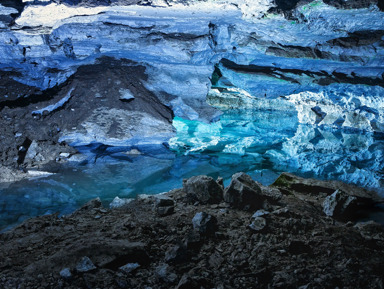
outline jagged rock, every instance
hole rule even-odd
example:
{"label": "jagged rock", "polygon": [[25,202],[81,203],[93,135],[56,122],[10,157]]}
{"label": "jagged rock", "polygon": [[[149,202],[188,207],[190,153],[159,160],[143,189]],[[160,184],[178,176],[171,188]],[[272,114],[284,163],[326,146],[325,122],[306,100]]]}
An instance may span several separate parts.
{"label": "jagged rock", "polygon": [[165,261],[168,263],[181,263],[187,260],[187,250],[185,246],[183,245],[175,245],[167,250],[165,254]]}
{"label": "jagged rock", "polygon": [[156,195],[155,208],[155,209],[158,215],[161,216],[166,216],[174,213],[174,204],[175,204],[173,199],[169,197],[162,195],[158,195],[157,197]]}
{"label": "jagged rock", "polygon": [[190,232],[189,232],[186,237],[184,243],[188,250],[189,249],[194,249],[198,248],[201,243],[202,239],[200,233],[194,230]]}
{"label": "jagged rock", "polygon": [[176,282],[177,278],[177,276],[175,273],[171,272],[170,266],[169,265],[164,263],[165,264],[162,264],[157,267],[156,268],[156,274],[161,281],[168,283],[172,283]]}
{"label": "jagged rock", "polygon": [[201,287],[199,283],[193,278],[187,274],[184,274],[180,280],[178,284],[175,289],[200,289]]}
{"label": "jagged rock", "polygon": [[84,273],[92,271],[96,269],[96,267],[90,259],[89,257],[85,256],[84,256],[76,266],[76,270],[77,272]]}
{"label": "jagged rock", "polygon": [[123,272],[128,274],[129,273],[130,273],[140,267],[141,266],[137,263],[127,263],[126,265],[119,267],[119,270]]}
{"label": "jagged rock", "polygon": [[68,268],[64,268],[64,269],[59,272],[61,273],[59,273],[62,278],[66,280],[70,280],[72,278],[72,274],[70,269]]}
{"label": "jagged rock", "polygon": [[214,234],[217,228],[217,220],[215,217],[204,212],[198,212],[200,213],[196,213],[192,220],[192,224],[194,229],[202,234],[206,235],[210,235]]}
{"label": "jagged rock", "polygon": [[348,217],[357,206],[357,198],[337,189],[332,195],[326,197],[323,203],[323,210],[326,215],[336,218],[344,218]]}
{"label": "jagged rock", "polygon": [[261,208],[265,198],[263,197],[260,185],[253,180],[250,176],[246,174],[241,172],[233,175],[231,181],[230,185],[225,189],[224,194],[224,200],[234,207],[239,208],[246,208],[250,209]]}
{"label": "jagged rock", "polygon": [[195,196],[198,201],[203,204],[213,204],[221,202],[223,198],[223,190],[220,184],[212,178],[208,176],[201,175],[199,176],[195,176],[183,181],[183,188],[187,195]]}

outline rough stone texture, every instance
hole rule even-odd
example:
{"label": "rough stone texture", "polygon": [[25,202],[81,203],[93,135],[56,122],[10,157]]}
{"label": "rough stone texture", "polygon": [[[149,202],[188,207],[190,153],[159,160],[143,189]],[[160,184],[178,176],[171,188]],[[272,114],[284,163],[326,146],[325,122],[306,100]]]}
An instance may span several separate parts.
{"label": "rough stone texture", "polygon": [[[220,206],[204,205],[191,205],[185,202],[186,193],[182,190],[169,191],[168,196],[176,201],[174,215],[158,218],[153,209],[155,198],[140,198],[121,208],[113,210],[103,209],[97,200],[91,202],[70,216],[60,218],[56,215],[48,215],[31,219],[10,231],[0,234],[0,283],[3,289],[30,288],[152,288],[294,288],[381,288],[383,281],[382,261],[384,257],[384,230],[382,225],[374,222],[362,222],[352,219],[341,222],[328,217],[323,212],[322,204],[327,195],[310,193],[300,190],[296,191],[288,184],[278,188],[284,192],[278,206],[259,213],[267,222],[267,226],[262,230],[256,232],[249,229],[249,221],[254,213],[230,207],[223,212]],[[204,212],[217,218],[218,225],[216,233],[208,238],[194,231],[191,221],[197,212]],[[80,274],[72,274],[72,278],[68,280],[59,275],[63,268],[74,270],[80,259],[87,255],[97,267],[94,271]],[[138,263],[140,267],[129,273],[122,273],[119,268],[129,263]],[[324,182],[315,180],[295,179],[298,186],[300,180],[308,185],[320,187]],[[357,189],[343,184],[339,189],[350,191]],[[102,217],[95,219],[96,214]]]}
{"label": "rough stone texture", "polygon": [[200,233],[206,235],[210,235],[214,234],[217,228],[217,220],[215,217],[204,212],[199,212],[193,217],[192,222],[193,228]]}
{"label": "rough stone texture", "polygon": [[198,201],[203,204],[215,204],[221,202],[223,199],[223,189],[220,183],[216,182],[213,178],[206,176],[195,176],[183,181],[183,188],[187,195],[192,195],[190,196]]}
{"label": "rough stone texture", "polygon": [[82,273],[84,273],[92,271],[96,269],[95,265],[93,263],[90,259],[90,258],[85,256],[85,257],[82,258],[76,266],[75,268],[77,272]]}
{"label": "rough stone texture", "polygon": [[[4,129],[0,137],[0,161],[3,165],[11,167],[34,168],[42,169],[43,165],[56,161],[62,153],[76,153],[76,150],[66,145],[66,143],[86,144],[92,142],[128,145],[130,141],[139,138],[152,138],[154,142],[161,142],[173,135],[173,129],[171,123],[173,116],[172,111],[161,103],[154,95],[145,88],[142,82],[146,80],[145,68],[131,61],[105,57],[98,60],[95,64],[81,67],[64,83],[48,92],[28,98],[9,99],[0,103],[1,117],[0,124]],[[32,112],[57,103],[69,93],[72,97],[59,109],[45,112],[41,115],[32,115]],[[128,102],[123,102],[119,99],[122,88],[129,89],[136,98]]]}
{"label": "rough stone texture", "polygon": [[326,197],[323,203],[323,210],[326,215],[329,216],[336,218],[340,218],[345,217],[352,213],[356,206],[357,200],[357,198],[337,189],[332,195]]}
{"label": "rough stone texture", "polygon": [[230,185],[225,189],[224,194],[224,200],[234,207],[239,208],[245,208],[252,209],[261,208],[263,204],[264,199],[261,193],[262,193],[260,185],[253,180],[250,176],[244,173],[238,173],[234,175],[233,174]]}

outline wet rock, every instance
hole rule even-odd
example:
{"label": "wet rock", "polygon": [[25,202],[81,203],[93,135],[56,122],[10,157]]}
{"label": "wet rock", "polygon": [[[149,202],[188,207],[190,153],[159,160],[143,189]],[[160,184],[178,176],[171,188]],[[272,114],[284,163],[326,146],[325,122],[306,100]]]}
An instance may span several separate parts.
{"label": "wet rock", "polygon": [[181,263],[186,261],[187,259],[187,250],[185,246],[183,245],[175,245],[167,250],[165,254],[165,261],[168,263]]}
{"label": "wet rock", "polygon": [[169,197],[162,195],[158,195],[157,197],[156,195],[155,207],[156,213],[160,216],[166,216],[174,213],[174,207],[175,203],[173,199]]}
{"label": "wet rock", "polygon": [[127,274],[132,272],[141,266],[137,263],[129,263],[123,266],[119,267],[119,270]]}
{"label": "wet rock", "polygon": [[322,205],[323,207],[323,212],[328,216],[336,218],[346,218],[352,214],[357,205],[357,198],[337,189],[332,195],[326,197]]}
{"label": "wet rock", "polygon": [[194,196],[200,203],[205,204],[211,204],[220,203],[223,199],[223,189],[221,185],[212,178],[204,175],[195,176],[183,181],[183,188],[186,194]]}
{"label": "wet rock", "polygon": [[260,185],[253,180],[250,176],[246,174],[241,172],[233,175],[231,181],[230,185],[225,189],[224,194],[224,200],[232,206],[236,208],[246,209],[250,209],[261,208],[263,203],[264,198],[262,197]]}
{"label": "wet rock", "polygon": [[178,278],[176,274],[172,272],[169,265],[164,263],[164,264],[159,265],[155,270],[157,277],[162,281],[168,283],[172,283],[176,282],[177,278]]}
{"label": "wet rock", "polygon": [[92,271],[96,269],[96,267],[93,263],[89,258],[90,257],[84,256],[76,266],[76,271],[82,273],[88,272]]}
{"label": "wet rock", "polygon": [[70,280],[72,278],[72,274],[70,269],[68,268],[64,268],[64,269],[59,272],[61,273],[59,273],[61,277],[65,280]]}
{"label": "wet rock", "polygon": [[210,235],[214,234],[217,229],[217,220],[215,217],[204,212],[198,212],[200,213],[196,213],[192,220],[193,229],[204,235]]}

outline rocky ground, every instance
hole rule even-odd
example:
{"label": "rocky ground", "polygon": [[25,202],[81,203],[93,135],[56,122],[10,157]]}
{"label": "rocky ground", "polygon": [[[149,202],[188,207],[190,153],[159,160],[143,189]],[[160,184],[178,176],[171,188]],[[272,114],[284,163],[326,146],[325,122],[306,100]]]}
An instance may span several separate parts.
{"label": "rocky ground", "polygon": [[53,215],[38,217],[27,221],[12,230],[0,235],[0,288],[268,288],[383,288],[384,230],[381,225],[372,221],[360,222],[367,217],[366,212],[376,211],[381,200],[371,192],[337,182],[326,182],[309,179],[302,179],[289,174],[282,174],[271,187],[263,187],[245,174],[239,173],[233,176],[230,185],[224,189],[220,179],[216,181],[207,176],[197,176],[184,181],[183,187],[158,196],[142,196],[130,202],[116,199],[114,209],[104,208],[99,200],[93,200],[71,215],[60,217]]}

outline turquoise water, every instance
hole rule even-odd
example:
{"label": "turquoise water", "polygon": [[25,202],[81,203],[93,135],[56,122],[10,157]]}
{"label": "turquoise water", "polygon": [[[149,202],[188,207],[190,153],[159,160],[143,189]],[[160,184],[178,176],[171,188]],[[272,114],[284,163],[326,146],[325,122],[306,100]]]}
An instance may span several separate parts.
{"label": "turquoise water", "polygon": [[227,185],[232,174],[241,171],[247,172],[256,180],[266,185],[271,184],[282,171],[289,171],[302,176],[326,179],[336,179],[374,189],[383,194],[384,174],[384,137],[370,133],[335,130],[299,124],[295,111],[287,110],[229,110],[222,115],[220,121],[210,124],[175,118],[174,123],[178,134],[166,144],[159,146],[138,147],[139,155],[127,154],[133,147],[109,147],[97,144],[77,148],[85,154],[85,160],[79,163],[69,163],[58,173],[48,177],[18,182],[0,190],[0,231],[34,216],[54,213],[69,214],[90,199],[100,197],[106,206],[116,196],[123,198],[131,198],[139,194],[156,194],[182,186],[182,179],[201,174],[224,178]]}

